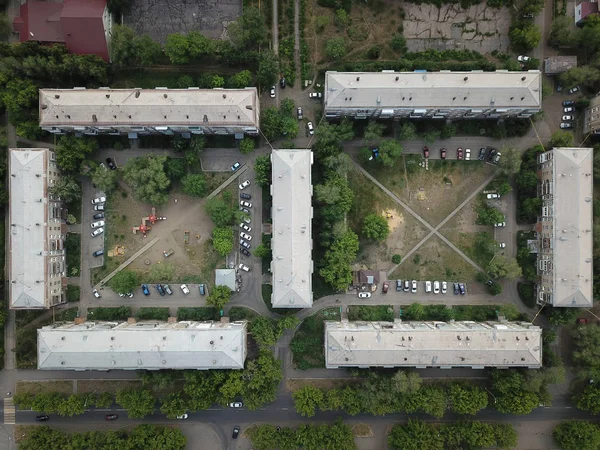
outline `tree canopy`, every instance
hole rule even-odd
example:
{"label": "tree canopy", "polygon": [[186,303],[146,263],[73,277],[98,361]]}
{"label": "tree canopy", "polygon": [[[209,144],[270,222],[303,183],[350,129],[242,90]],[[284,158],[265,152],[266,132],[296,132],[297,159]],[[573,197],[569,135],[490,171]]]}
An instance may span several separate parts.
{"label": "tree canopy", "polygon": [[57,196],[63,201],[67,203],[70,203],[75,200],[81,199],[81,185],[77,182],[73,176],[66,175],[59,178],[56,182],[50,189],[52,195]]}
{"label": "tree canopy", "polygon": [[368,215],[364,217],[363,224],[362,233],[369,239],[377,241],[384,241],[389,234],[389,227],[387,219],[378,214],[373,214]]}
{"label": "tree canopy", "polygon": [[111,59],[113,64],[117,67],[147,66],[155,63],[162,54],[162,46],[157,42],[153,41],[151,37],[147,35],[139,35],[131,28],[125,25],[114,24],[112,29],[111,48]]}
{"label": "tree canopy", "polygon": [[168,190],[170,186],[170,181],[165,172],[165,164],[167,160],[167,156],[154,156],[148,155],[143,157],[131,158],[125,165],[123,171],[123,178],[133,189],[134,195],[138,200],[159,206],[165,204],[168,199]]}
{"label": "tree canopy", "polygon": [[600,426],[589,422],[572,420],[561,423],[553,429],[553,437],[562,450],[595,450],[600,448]]}
{"label": "tree canopy", "polygon": [[231,227],[215,227],[212,232],[212,244],[215,249],[221,256],[225,256],[231,252],[233,248],[233,232]]}
{"label": "tree canopy", "polygon": [[111,287],[115,292],[125,294],[132,292],[138,286],[139,282],[138,276],[136,272],[130,270],[124,269],[119,272],[111,279],[109,283]]}
{"label": "tree canopy", "polygon": [[188,195],[196,197],[204,197],[207,193],[206,177],[202,174],[186,174],[182,180],[182,184],[183,192]]}
{"label": "tree canopy", "polygon": [[498,255],[488,264],[488,270],[489,274],[496,278],[501,278],[514,279],[520,277],[522,273],[521,268],[518,264],[515,258],[509,257],[502,255]]}
{"label": "tree canopy", "polygon": [[78,138],[73,135],[66,135],[60,137],[55,150],[57,164],[60,169],[65,172],[75,173],[79,172],[81,163],[85,159],[87,155],[91,153],[97,149],[97,141],[86,138]]}
{"label": "tree canopy", "polygon": [[103,192],[108,193],[112,192],[116,188],[118,181],[118,170],[107,170],[107,168],[103,166],[98,165],[92,170],[91,174],[92,182],[99,190]]}
{"label": "tree canopy", "polygon": [[551,137],[550,144],[553,147],[573,147],[574,137],[573,133],[568,131],[562,130],[558,130],[553,133]]}
{"label": "tree canopy", "polygon": [[219,310],[223,309],[224,306],[229,302],[231,295],[231,289],[227,286],[219,285],[213,287],[206,301],[207,305],[211,306]]}
{"label": "tree canopy", "polygon": [[323,266],[319,272],[326,282],[330,284],[335,290],[339,291],[347,289],[352,282],[352,274],[350,265],[355,259],[359,247],[357,235],[353,231],[348,231],[343,235],[334,241],[330,249],[326,250],[323,260]]}
{"label": "tree canopy", "polygon": [[124,408],[127,409],[128,417],[141,419],[154,413],[156,400],[150,391],[143,389],[121,389],[116,392],[116,402]]}

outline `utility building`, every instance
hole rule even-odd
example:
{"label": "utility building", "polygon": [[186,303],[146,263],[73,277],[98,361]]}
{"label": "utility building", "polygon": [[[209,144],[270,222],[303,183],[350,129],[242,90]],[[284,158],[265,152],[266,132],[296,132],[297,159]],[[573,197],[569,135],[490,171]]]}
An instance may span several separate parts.
{"label": "utility building", "polygon": [[273,292],[271,301],[274,308],[311,308],[313,303],[312,284],[313,263],[312,258],[312,228],[311,224],[313,213],[311,201],[312,193],[311,168],[313,161],[313,152],[307,150],[273,150],[271,155],[272,169],[271,193],[272,197],[272,237],[271,244],[273,259],[271,265]]}
{"label": "utility building", "polygon": [[541,110],[541,96],[542,78],[539,70],[513,72],[505,71],[485,72],[481,71],[455,72],[448,71],[432,72],[419,71],[411,72],[385,71],[379,72],[327,72],[325,80],[324,107],[326,117],[330,119],[349,117],[357,119],[438,119],[442,120],[528,118]]}
{"label": "utility building", "polygon": [[453,322],[404,322],[396,320],[392,322],[325,322],[325,356],[327,368],[357,367],[361,368],[376,367],[411,367],[422,368],[435,367],[444,368],[463,367],[477,369],[488,367],[506,368],[513,367],[540,368],[542,364],[542,331],[540,327],[524,322],[473,322],[469,321]]}
{"label": "utility building", "polygon": [[79,88],[69,89],[41,89],[39,93],[39,108],[40,126],[43,130],[56,134],[61,134],[73,132],[79,135],[96,135],[100,134],[119,135],[125,134],[134,139],[141,135],[153,134],[178,135],[189,139],[192,134],[207,135],[234,135],[241,140],[245,134],[258,135],[260,113],[257,89],[252,87],[243,89],[201,89],[197,88],[179,89],[158,88],[154,89],[112,89],[108,88],[92,89]]}

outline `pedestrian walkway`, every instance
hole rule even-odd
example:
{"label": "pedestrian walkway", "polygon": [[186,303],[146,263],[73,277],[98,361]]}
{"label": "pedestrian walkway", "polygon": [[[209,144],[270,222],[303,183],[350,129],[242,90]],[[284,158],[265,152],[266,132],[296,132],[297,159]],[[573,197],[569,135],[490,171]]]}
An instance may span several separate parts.
{"label": "pedestrian walkway", "polygon": [[213,198],[217,195],[224,189],[234,180],[247,170],[248,166],[247,164],[246,164],[233,173],[229,178],[218,187],[210,194],[205,199],[209,200]]}
{"label": "pedestrian walkway", "polygon": [[14,404],[12,396],[4,399],[4,424],[8,424],[13,425],[15,424],[16,413]]}
{"label": "pedestrian walkway", "polygon": [[124,269],[135,260],[160,240],[160,237],[156,237],[151,241],[129,258],[116,269],[98,283],[95,287],[96,288],[104,285],[118,273]]}

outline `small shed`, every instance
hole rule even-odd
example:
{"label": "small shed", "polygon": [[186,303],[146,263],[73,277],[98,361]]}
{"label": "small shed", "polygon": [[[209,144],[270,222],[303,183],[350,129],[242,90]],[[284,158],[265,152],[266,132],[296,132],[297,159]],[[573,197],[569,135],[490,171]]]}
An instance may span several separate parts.
{"label": "small shed", "polygon": [[549,76],[557,75],[565,72],[572,68],[577,67],[577,56],[553,56],[545,58],[544,63],[544,73]]}
{"label": "small shed", "polygon": [[235,269],[215,269],[215,286],[223,285],[229,287],[231,291],[236,291],[236,276]]}

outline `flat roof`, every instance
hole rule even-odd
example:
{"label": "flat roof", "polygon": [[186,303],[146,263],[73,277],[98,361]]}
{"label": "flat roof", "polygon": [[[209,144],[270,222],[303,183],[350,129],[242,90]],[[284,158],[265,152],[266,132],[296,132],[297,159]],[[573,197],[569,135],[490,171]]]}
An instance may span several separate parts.
{"label": "flat roof", "polygon": [[8,282],[10,286],[10,308],[48,308],[46,299],[48,271],[46,265],[47,235],[48,210],[47,173],[49,150],[41,148],[10,148],[9,153],[9,215],[10,233],[7,256],[9,273]]}
{"label": "flat roof", "polygon": [[215,369],[243,369],[246,356],[246,321],[227,323],[205,322],[175,322],[145,321],[136,323],[96,322],[72,323],[48,326],[38,329],[38,369],[47,370],[100,370],[119,369],[123,370],[192,369],[200,370]]}
{"label": "flat roof", "polygon": [[195,88],[183,89],[112,89],[108,88],[94,89],[77,88],[73,89],[39,89],[39,108],[40,126],[92,126],[96,127],[141,126],[163,127],[174,126],[236,126],[259,127],[259,112],[258,95],[255,87],[242,89],[199,89]]}
{"label": "flat roof", "polygon": [[312,255],[312,210],[311,199],[312,193],[311,170],[313,155],[311,150],[303,149],[299,150],[273,150],[271,155],[272,167],[272,179],[271,192],[273,200],[272,205],[272,217],[273,221],[271,246],[273,257],[271,266],[273,287],[272,300],[273,307],[284,308],[304,308],[312,306],[312,274],[313,270]]}
{"label": "flat roof", "polygon": [[398,320],[394,322],[325,322],[325,355],[327,368],[346,367],[368,367],[372,366],[389,367],[518,367],[539,368],[542,364],[542,329],[526,322],[403,322]]}
{"label": "flat roof", "polygon": [[505,71],[487,72],[479,71],[453,72],[449,71],[435,72],[327,72],[325,82],[325,108],[402,108],[406,109],[433,108],[509,109],[520,108],[541,109],[541,74],[539,70],[513,72]]}
{"label": "flat roof", "polygon": [[215,269],[215,286],[223,285],[229,287],[231,291],[236,291],[236,278],[235,269]]}
{"label": "flat roof", "polygon": [[588,148],[553,148],[553,179],[554,183],[553,194],[553,273],[554,277],[553,306],[585,307],[593,305],[593,148]]}
{"label": "flat roof", "polygon": [[544,72],[549,75],[562,73],[574,67],[577,67],[577,56],[549,56],[544,59]]}

